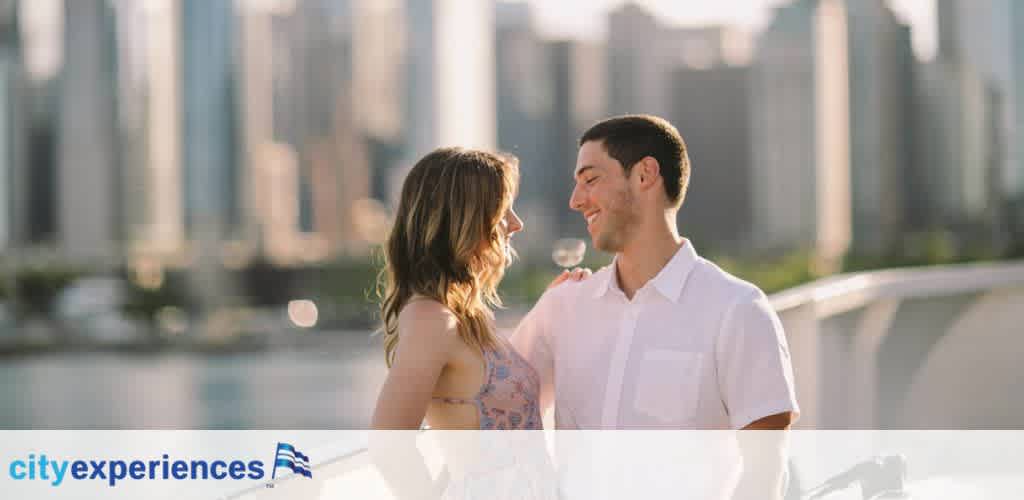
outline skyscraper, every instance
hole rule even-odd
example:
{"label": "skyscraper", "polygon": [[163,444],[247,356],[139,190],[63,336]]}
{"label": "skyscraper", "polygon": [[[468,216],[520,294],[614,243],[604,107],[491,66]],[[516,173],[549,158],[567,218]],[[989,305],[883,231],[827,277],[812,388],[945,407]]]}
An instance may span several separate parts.
{"label": "skyscraper", "polygon": [[291,145],[297,156],[298,219],[296,231],[319,247],[326,246],[329,254],[358,250],[366,245],[356,235],[353,204],[371,195],[367,135],[360,129],[354,95],[353,6],[350,2],[336,2],[321,0],[301,0],[294,3],[294,10],[276,19],[274,68],[276,85],[274,100],[274,127],[278,139]]}
{"label": "skyscraper", "polygon": [[139,167],[143,206],[139,209],[142,222],[133,247],[141,253],[168,257],[184,250],[186,240],[184,164],[182,51],[182,10],[178,0],[154,0],[145,4],[145,77],[145,159]]}
{"label": "skyscraper", "polygon": [[752,77],[755,243],[770,248],[811,248],[833,262],[852,244],[854,253],[885,254],[899,247],[905,227],[908,166],[912,158],[910,133],[913,75],[909,28],[898,21],[882,0],[870,0],[854,2],[801,0],[777,9],[774,21],[762,37]]}
{"label": "skyscraper", "polygon": [[972,9],[995,6],[989,1],[969,5],[953,0],[941,0],[938,5],[939,28],[939,50],[934,60],[922,65],[918,76],[917,153],[914,166],[919,188],[928,194],[917,210],[926,227],[954,230],[963,240],[977,238],[977,234],[969,234],[969,229],[985,223],[990,216],[990,199],[1001,197],[992,182],[993,175],[1001,177],[1010,152],[1003,137],[1008,136],[1007,102],[1013,99],[1012,88],[1000,82],[1000,73],[1005,73],[994,50],[993,25],[989,10],[983,14]]}
{"label": "skyscraper", "polygon": [[608,110],[611,115],[632,114],[636,113],[663,114],[668,107],[668,73],[672,69],[666,65],[660,47],[666,39],[662,35],[662,28],[653,14],[635,3],[628,3],[611,12],[608,17],[607,66],[606,77],[608,84]]}
{"label": "skyscraper", "polygon": [[77,261],[117,257],[124,239],[120,187],[120,153],[117,104],[118,73],[115,17],[113,9],[106,0],[65,0],[64,5],[65,34],[64,43],[64,64],[61,80],[58,135],[57,214],[59,249],[65,257]]}
{"label": "skyscraper", "polygon": [[586,236],[586,229],[581,216],[569,209],[568,203],[574,184],[573,172],[576,164],[579,138],[586,129],[607,115],[606,107],[608,88],[604,76],[607,69],[605,46],[597,43],[567,40],[547,42],[548,59],[554,79],[553,102],[555,106],[551,109],[550,164],[543,169],[545,186],[542,192],[552,215],[550,226],[558,235],[580,237]]}
{"label": "skyscraper", "polygon": [[845,252],[850,242],[850,213],[849,162],[850,157],[848,48],[846,11],[839,0],[799,0],[776,9],[771,24],[761,36],[751,74],[751,131],[753,222],[752,243],[757,248],[767,250],[811,249],[824,263],[834,265]]}
{"label": "skyscraper", "polygon": [[[290,144],[275,143],[274,130],[274,70],[275,60],[273,22],[275,15],[292,13],[294,4],[284,5],[280,2],[247,3],[239,10],[240,40],[240,72],[243,76],[239,81],[241,93],[240,119],[244,123],[242,145],[244,151],[245,177],[242,191],[245,209],[246,238],[256,251],[274,260],[290,258],[297,240],[298,226],[298,175],[295,154]],[[294,186],[295,192],[287,191]]]}
{"label": "skyscraper", "polygon": [[[492,2],[472,0],[406,0],[408,85],[406,95],[407,102],[406,123],[407,151],[410,162],[441,145],[494,149],[496,145],[495,87],[494,6]],[[398,172],[397,177],[402,178],[405,174]]]}
{"label": "skyscraper", "polygon": [[679,130],[687,146],[691,167],[690,187],[679,215],[679,223],[683,233],[693,238],[706,251],[741,251],[749,237],[752,213],[751,201],[750,94],[749,90],[750,70],[745,66],[729,66],[719,57],[727,28],[694,29],[690,39],[693,46],[690,58],[672,73],[672,108],[667,116]]}
{"label": "skyscraper", "polygon": [[1018,245],[1024,238],[1024,189],[1024,4],[1014,1],[1010,10],[1011,30],[1011,46],[1015,48],[1012,53],[1012,97],[1007,99],[1010,117],[1011,127],[1007,134],[1007,141],[1010,145],[1008,153],[1012,164],[1008,171],[1008,183],[1013,189],[1011,195],[1012,225],[1011,230]]}
{"label": "skyscraper", "polygon": [[237,236],[242,227],[242,196],[239,117],[238,103],[239,98],[235,59],[237,34],[235,2],[223,0],[181,0],[181,88],[185,226],[190,237],[202,239],[207,236],[217,239]]}
{"label": "skyscraper", "polygon": [[27,152],[28,126],[30,121],[23,59],[21,49],[18,8],[17,2],[0,2],[0,251],[23,243],[28,236],[25,225],[28,215],[28,174]]}
{"label": "skyscraper", "polygon": [[551,179],[550,169],[560,167],[550,164],[553,93],[553,68],[548,61],[549,54],[544,43],[534,29],[530,5],[526,3],[498,3],[496,10],[497,143],[500,149],[514,154],[520,159],[521,187],[516,210],[533,223],[522,235],[520,252],[548,251],[555,229],[550,223],[555,216],[545,195]]}
{"label": "skyscraper", "polygon": [[[978,122],[986,124],[987,159],[972,168],[965,167],[973,177],[970,184],[989,183],[992,187],[985,193],[990,203],[989,214],[981,215],[976,211],[968,217],[1003,228],[996,231],[1015,231],[1006,225],[1013,219],[1024,220],[1024,153],[1019,139],[1024,138],[1024,35],[1024,6],[1014,0],[940,0],[937,5],[939,24],[939,51],[932,66],[944,66],[947,81],[959,80],[963,92],[971,93],[963,82],[976,79],[985,88],[977,91],[988,94],[985,116],[976,117]],[[950,106],[940,102],[938,106]]]}
{"label": "skyscraper", "polygon": [[382,201],[387,198],[389,189],[388,182],[390,172],[402,157],[403,129],[406,88],[405,72],[406,32],[407,23],[404,14],[404,0],[378,0],[374,1],[357,1],[352,4],[352,100],[355,125],[366,137],[371,181],[371,197]]}
{"label": "skyscraper", "polygon": [[149,22],[145,3],[131,0],[119,0],[110,2],[114,6],[117,30],[117,48],[118,70],[117,95],[118,107],[119,159],[122,167],[118,188],[124,197],[121,206],[125,243],[131,252],[142,250],[150,229],[148,217],[148,198],[152,193],[147,192],[148,157],[147,146],[148,141],[146,119],[148,110],[147,96],[149,89],[147,59]]}
{"label": "skyscraper", "polygon": [[15,202],[14,210],[19,233],[27,244],[52,246],[57,243],[57,157],[58,149],[57,137],[61,87],[59,73],[63,57],[64,37],[64,6],[61,0],[45,2],[17,2],[17,20],[21,33],[20,46],[27,78],[27,89],[23,100],[28,131],[25,175],[15,175],[15,180],[26,189],[20,192],[25,197]]}
{"label": "skyscraper", "polygon": [[905,225],[905,200],[907,167],[911,160],[910,123],[914,58],[912,52],[909,27],[899,21],[883,0],[846,1],[848,38],[850,117],[850,173],[852,196],[853,250],[860,253],[881,254],[890,252],[899,247]]}

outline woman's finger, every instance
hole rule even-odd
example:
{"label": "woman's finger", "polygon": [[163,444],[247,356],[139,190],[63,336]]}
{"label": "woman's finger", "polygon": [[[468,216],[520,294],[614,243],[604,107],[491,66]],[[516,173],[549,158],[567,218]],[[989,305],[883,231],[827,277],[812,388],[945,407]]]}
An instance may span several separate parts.
{"label": "woman's finger", "polygon": [[566,270],[559,275],[549,284],[547,288],[551,288],[560,284],[564,282],[569,279],[571,275],[570,271]]}

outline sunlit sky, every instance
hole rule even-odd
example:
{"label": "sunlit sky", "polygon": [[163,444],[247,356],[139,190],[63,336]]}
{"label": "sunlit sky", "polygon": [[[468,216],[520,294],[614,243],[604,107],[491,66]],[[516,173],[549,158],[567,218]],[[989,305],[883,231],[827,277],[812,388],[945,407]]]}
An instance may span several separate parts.
{"label": "sunlit sky", "polygon": [[[787,4],[791,0],[528,0],[532,5],[539,28],[545,35],[556,37],[587,38],[603,38],[605,29],[605,16],[608,11],[629,1],[633,1],[647,7],[667,23],[679,25],[726,24],[746,26],[754,30],[762,29],[770,19],[771,6]],[[935,15],[935,0],[886,0],[900,18],[912,26],[915,52],[922,58],[929,58],[934,53],[937,35]]]}

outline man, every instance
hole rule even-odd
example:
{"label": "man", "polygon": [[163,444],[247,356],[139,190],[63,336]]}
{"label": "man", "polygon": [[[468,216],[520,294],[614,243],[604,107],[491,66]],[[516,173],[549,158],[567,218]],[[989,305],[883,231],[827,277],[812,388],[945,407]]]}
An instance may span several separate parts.
{"label": "man", "polygon": [[523,320],[513,336],[513,344],[534,365],[543,380],[542,406],[554,405],[556,429],[787,429],[799,414],[788,350],[781,323],[763,293],[755,286],[735,278],[699,256],[691,242],[680,236],[675,222],[689,183],[690,166],[685,144],[676,129],[665,120],[653,116],[633,115],[608,119],[593,126],[581,137],[570,207],[584,217],[595,248],[616,254],[613,263],[582,282],[572,282],[550,289]]}

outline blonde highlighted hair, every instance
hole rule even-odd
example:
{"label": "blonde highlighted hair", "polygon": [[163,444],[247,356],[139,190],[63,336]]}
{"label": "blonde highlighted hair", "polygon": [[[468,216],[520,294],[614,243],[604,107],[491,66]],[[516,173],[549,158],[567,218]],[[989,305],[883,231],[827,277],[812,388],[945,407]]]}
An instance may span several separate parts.
{"label": "blonde highlighted hair", "polygon": [[379,282],[386,363],[392,365],[398,343],[398,315],[414,295],[428,297],[446,306],[457,317],[459,337],[470,346],[481,350],[495,346],[492,307],[502,306],[496,290],[507,264],[506,239],[498,225],[511,207],[518,185],[518,160],[512,156],[460,148],[440,148],[426,155],[413,167],[404,182],[394,223],[384,249],[385,263]]}

